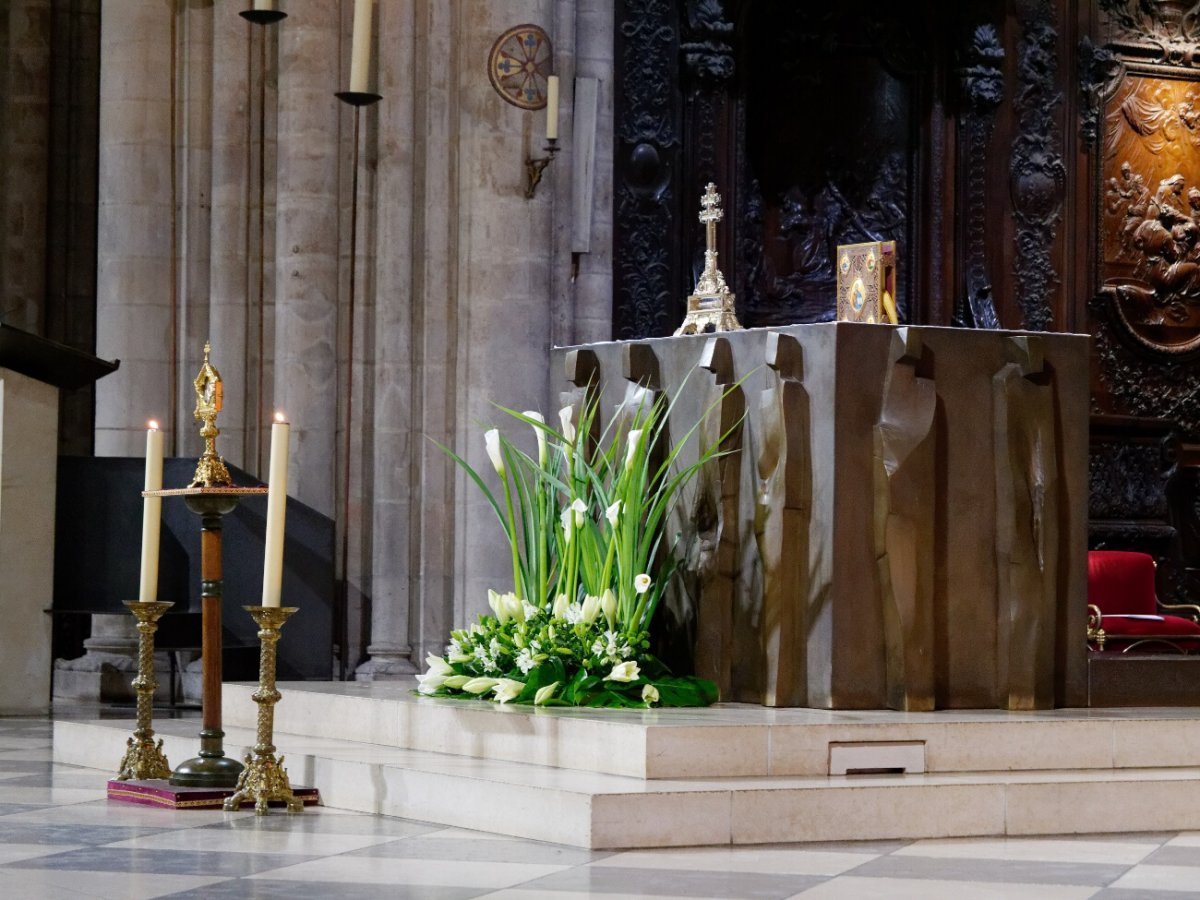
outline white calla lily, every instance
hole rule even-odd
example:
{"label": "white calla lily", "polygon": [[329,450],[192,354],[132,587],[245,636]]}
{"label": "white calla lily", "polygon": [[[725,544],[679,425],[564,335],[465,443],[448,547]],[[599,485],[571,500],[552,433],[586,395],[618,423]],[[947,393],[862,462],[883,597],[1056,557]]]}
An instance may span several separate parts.
{"label": "white calla lily", "polygon": [[430,671],[416,676],[419,684],[418,691],[424,694],[429,694],[434,692],[444,685],[447,679],[446,675]]}
{"label": "white calla lily", "polygon": [[627,469],[632,466],[637,456],[640,442],[643,432],[641,429],[636,429],[629,432],[627,438],[627,453],[625,463]]}
{"label": "white calla lily", "polygon": [[497,681],[493,688],[496,699],[501,703],[506,703],[516,698],[523,691],[525,684],[517,680],[502,678]]}
{"label": "white calla lily", "polygon": [[[539,466],[544,468],[547,462],[547,448],[546,433],[544,429],[536,426],[532,426],[537,440]],[[545,424],[545,418],[539,411],[524,411],[522,415],[543,425]]]}
{"label": "white calla lily", "polygon": [[581,498],[576,498],[571,505],[571,509],[574,513],[574,523],[576,527],[580,527],[584,524],[585,518],[588,508],[586,503]]}
{"label": "white calla lily", "polygon": [[651,684],[646,684],[643,688],[641,696],[643,701],[649,706],[660,701],[660,695],[658,689]]}
{"label": "white calla lily", "polygon": [[430,654],[426,658],[426,662],[429,672],[444,675],[449,675],[454,674],[453,668],[444,658]]}
{"label": "white calla lily", "polygon": [[581,620],[584,624],[591,625],[595,620],[600,610],[600,596],[586,595],[583,601]]}
{"label": "white calla lily", "polygon": [[616,628],[617,597],[611,588],[606,588],[601,597],[601,608],[610,629]]}
{"label": "white calla lily", "polygon": [[622,502],[617,500],[605,510],[605,517],[613,528],[617,527],[618,521],[622,508]]}
{"label": "white calla lily", "polygon": [[576,430],[573,421],[573,415],[574,411],[571,406],[567,406],[560,409],[559,414],[562,434],[567,443],[572,444],[575,442]]}
{"label": "white calla lily", "polygon": [[497,473],[502,477],[505,473],[505,467],[500,445],[500,439],[498,429],[493,428],[485,432],[484,436],[486,451]]}
{"label": "white calla lily", "polygon": [[498,683],[500,679],[484,677],[477,677],[471,679],[462,685],[462,690],[468,693],[477,694],[483,694],[493,689]]}
{"label": "white calla lily", "polygon": [[489,605],[497,619],[503,624],[507,622],[510,617],[507,604],[499,593],[490,589],[488,591],[488,601]]}
{"label": "white calla lily", "polygon": [[566,539],[570,541],[574,524],[574,514],[572,508],[568,506],[563,509],[560,514],[560,522]]}
{"label": "white calla lily", "polygon": [[642,573],[634,577],[634,588],[637,594],[645,594],[650,588],[653,582],[648,574]]}
{"label": "white calla lily", "polygon": [[552,611],[553,618],[557,620],[565,620],[567,612],[570,606],[570,601],[568,597],[565,593],[558,593],[554,599]]}
{"label": "white calla lily", "polygon": [[636,680],[641,673],[636,661],[632,660],[628,660],[614,665],[610,673],[603,679],[618,682],[631,682]]}
{"label": "white calla lily", "polygon": [[534,705],[539,706],[543,705],[553,697],[557,689],[560,682],[557,681],[539,688],[534,697]]}
{"label": "white calla lily", "polygon": [[513,619],[518,622],[525,622],[524,603],[512,592],[508,592],[500,597],[507,613],[508,618]]}

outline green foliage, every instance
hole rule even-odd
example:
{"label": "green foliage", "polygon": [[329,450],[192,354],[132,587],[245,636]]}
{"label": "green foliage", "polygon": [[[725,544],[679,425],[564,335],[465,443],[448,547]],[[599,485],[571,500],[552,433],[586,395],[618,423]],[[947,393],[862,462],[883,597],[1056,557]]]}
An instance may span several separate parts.
{"label": "green foliage", "polygon": [[539,446],[536,460],[494,429],[485,433],[485,444],[503,490],[499,497],[463,458],[443,447],[483,493],[495,513],[510,547],[514,588],[504,594],[488,591],[492,613],[467,629],[453,632],[444,657],[428,657],[429,671],[420,677],[420,692],[438,696],[489,696],[502,702],[605,707],[702,706],[717,701],[716,685],[700,678],[672,676],[649,652],[649,627],[676,564],[673,546],[664,538],[668,518],[679,491],[717,452],[711,447],[690,465],[680,466],[679,453],[699,422],[670,448],[663,437],[671,408],[661,398],[619,413],[607,423],[594,447],[588,438],[596,427],[595,405],[560,411],[561,431],[546,424],[540,413],[502,410],[533,429]]}

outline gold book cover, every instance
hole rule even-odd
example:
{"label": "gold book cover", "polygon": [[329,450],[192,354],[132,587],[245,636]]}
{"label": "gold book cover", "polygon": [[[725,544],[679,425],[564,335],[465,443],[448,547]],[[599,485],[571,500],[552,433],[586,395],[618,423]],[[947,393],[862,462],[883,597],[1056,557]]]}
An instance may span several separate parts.
{"label": "gold book cover", "polygon": [[837,321],[898,324],[895,301],[896,279],[896,245],[894,241],[840,245],[837,250]]}

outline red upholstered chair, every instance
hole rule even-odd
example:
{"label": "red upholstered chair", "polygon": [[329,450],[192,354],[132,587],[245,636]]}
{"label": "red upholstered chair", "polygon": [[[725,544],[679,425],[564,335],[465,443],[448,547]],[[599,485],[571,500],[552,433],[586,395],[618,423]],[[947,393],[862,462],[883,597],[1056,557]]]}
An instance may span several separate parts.
{"label": "red upholstered chair", "polygon": [[[1200,649],[1200,606],[1159,604],[1157,600],[1155,585],[1155,562],[1150,555],[1138,552],[1095,550],[1088,553],[1089,647],[1098,650],[1173,650],[1184,653]],[[1165,610],[1186,611],[1188,617],[1171,614]]]}

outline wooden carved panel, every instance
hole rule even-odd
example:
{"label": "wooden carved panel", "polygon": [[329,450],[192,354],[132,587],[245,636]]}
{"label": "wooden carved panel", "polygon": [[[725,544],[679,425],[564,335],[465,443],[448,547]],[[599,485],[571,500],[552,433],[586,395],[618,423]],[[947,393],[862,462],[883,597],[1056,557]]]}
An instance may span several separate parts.
{"label": "wooden carved panel", "polygon": [[736,279],[740,320],[748,326],[832,320],[835,316],[833,259],[838,244],[896,239],[901,261],[897,300],[905,319],[914,270],[906,256],[914,245],[912,215],[917,154],[915,123],[918,75],[926,64],[922,42],[913,37],[921,17],[871,5],[871,15],[851,14],[823,5],[776,1],[752,4],[746,21],[741,66],[744,80],[746,156],[742,168],[739,262]]}

